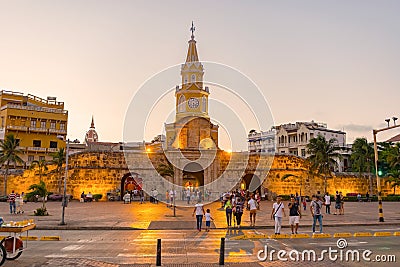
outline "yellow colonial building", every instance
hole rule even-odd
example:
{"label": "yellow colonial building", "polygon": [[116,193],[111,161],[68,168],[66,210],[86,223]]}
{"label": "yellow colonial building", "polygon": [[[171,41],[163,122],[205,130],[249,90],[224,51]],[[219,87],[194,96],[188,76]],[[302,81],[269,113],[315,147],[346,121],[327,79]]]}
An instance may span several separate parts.
{"label": "yellow colonial building", "polygon": [[65,141],[59,139],[62,137],[65,139],[67,132],[68,113],[64,108],[64,102],[58,102],[55,97],[48,97],[44,99],[30,94],[26,95],[22,93],[2,90],[0,93],[0,139],[4,139],[7,134],[13,133],[19,145],[19,149],[23,151],[22,157],[27,167],[34,160],[48,160],[52,159],[51,154],[55,152],[60,148],[65,147]]}

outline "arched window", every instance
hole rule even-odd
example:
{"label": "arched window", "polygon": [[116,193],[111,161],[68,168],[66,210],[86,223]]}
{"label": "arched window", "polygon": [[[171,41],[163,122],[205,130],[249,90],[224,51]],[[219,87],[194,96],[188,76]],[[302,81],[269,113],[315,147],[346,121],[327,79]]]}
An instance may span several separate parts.
{"label": "arched window", "polygon": [[184,95],[181,95],[178,101],[178,112],[185,112],[186,110],[186,100]]}
{"label": "arched window", "polygon": [[193,84],[196,80],[196,78],[195,74],[192,74],[191,77],[191,81]]}
{"label": "arched window", "polygon": [[188,82],[188,75],[185,75],[184,78],[184,84],[187,84]]}
{"label": "arched window", "polygon": [[207,112],[207,100],[205,96],[203,96],[202,99],[202,112]]}

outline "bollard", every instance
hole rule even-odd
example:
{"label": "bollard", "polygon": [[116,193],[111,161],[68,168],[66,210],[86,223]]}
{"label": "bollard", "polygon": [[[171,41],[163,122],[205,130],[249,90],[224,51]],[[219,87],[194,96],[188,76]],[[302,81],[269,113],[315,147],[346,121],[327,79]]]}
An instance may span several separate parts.
{"label": "bollard", "polygon": [[157,239],[157,249],[156,262],[156,266],[161,266],[161,239]]}
{"label": "bollard", "polygon": [[221,238],[220,249],[219,265],[224,265],[224,261],[225,245],[225,238]]}

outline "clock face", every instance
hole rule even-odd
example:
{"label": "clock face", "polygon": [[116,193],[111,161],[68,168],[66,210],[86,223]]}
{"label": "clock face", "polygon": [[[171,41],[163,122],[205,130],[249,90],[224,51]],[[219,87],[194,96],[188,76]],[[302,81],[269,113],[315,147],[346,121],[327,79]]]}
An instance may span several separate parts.
{"label": "clock face", "polygon": [[189,108],[194,109],[198,107],[199,105],[199,100],[196,98],[191,98],[188,100],[188,104]]}

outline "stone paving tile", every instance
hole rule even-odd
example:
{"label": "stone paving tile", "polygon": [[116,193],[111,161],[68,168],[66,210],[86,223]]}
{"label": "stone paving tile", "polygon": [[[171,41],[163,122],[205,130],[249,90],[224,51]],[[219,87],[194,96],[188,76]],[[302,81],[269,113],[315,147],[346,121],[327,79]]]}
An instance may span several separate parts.
{"label": "stone paving tile", "polygon": [[[192,217],[193,208],[186,207],[176,207],[177,218],[172,216],[173,212],[172,209],[163,204],[153,204],[148,202],[144,204],[134,203],[127,205],[122,204],[122,202],[103,202],[81,203],[74,201],[68,205],[65,211],[65,216],[66,226],[60,226],[59,224],[61,217],[61,207],[60,202],[49,202],[46,204],[50,215],[45,217],[33,217],[32,215],[34,210],[42,205],[39,203],[28,203],[24,205],[25,213],[17,215],[9,215],[9,204],[5,202],[0,202],[0,213],[5,221],[14,221],[30,219],[34,219],[37,224],[38,229],[126,229],[148,229],[149,225],[153,229],[152,222],[169,222],[166,224],[172,224],[176,223],[175,229],[180,225],[184,225],[186,229],[188,224],[179,224],[183,221],[187,222],[192,221],[194,226],[195,218]],[[323,220],[325,226],[364,225],[378,225],[400,224],[400,211],[398,208],[399,202],[383,202],[385,223],[378,223],[378,204],[375,202],[366,203],[350,202],[345,204],[345,215],[338,216],[325,214]],[[256,225],[259,227],[273,228],[273,222],[270,218],[270,214],[272,205],[272,201],[262,201],[260,210],[258,211]],[[205,205],[205,208],[210,208],[214,221],[215,228],[226,228],[225,210],[221,209],[219,201]],[[308,206],[300,223],[300,227],[309,227],[313,223]],[[246,210],[242,218],[244,228],[249,225],[249,214]],[[283,227],[288,227],[288,217],[283,218]],[[167,226],[163,225],[163,229]]]}
{"label": "stone paving tile", "polygon": [[41,266],[54,266],[59,267],[57,266],[69,267],[73,267],[77,266],[84,267],[116,267],[120,266],[118,264],[114,264],[88,259],[82,259],[62,258],[53,258],[44,265]]}

